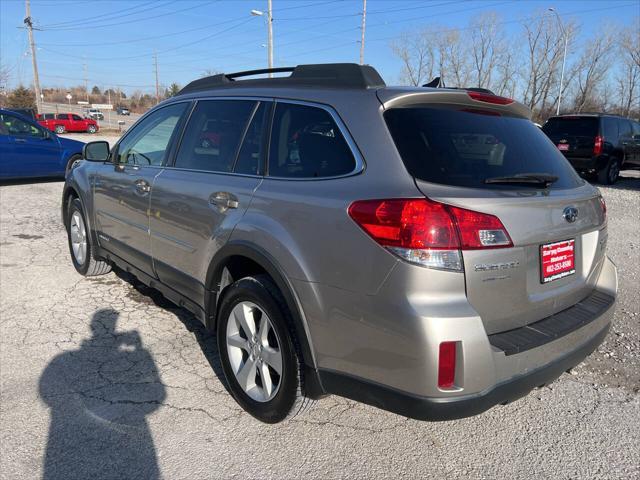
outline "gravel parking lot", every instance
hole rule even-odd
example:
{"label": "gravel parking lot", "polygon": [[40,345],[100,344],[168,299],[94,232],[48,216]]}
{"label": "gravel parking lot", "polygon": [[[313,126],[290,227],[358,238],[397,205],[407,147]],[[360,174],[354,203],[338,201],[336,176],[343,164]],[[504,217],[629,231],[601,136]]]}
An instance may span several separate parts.
{"label": "gravel parking lot", "polygon": [[480,416],[453,422],[433,423],[418,422],[337,397],[324,398],[313,409],[287,423],[272,426],[261,424],[242,411],[225,390],[214,339],[192,316],[120,272],[85,280],[71,266],[65,232],[58,215],[62,182],[0,186],[0,479],[164,478],[169,479],[236,478],[430,478],[640,478],[640,184],[640,172],[625,172],[616,187],[602,188],[609,210],[609,253],[619,270],[619,299],[613,327],[605,343],[581,365],[552,384],[512,404],[495,408]]}

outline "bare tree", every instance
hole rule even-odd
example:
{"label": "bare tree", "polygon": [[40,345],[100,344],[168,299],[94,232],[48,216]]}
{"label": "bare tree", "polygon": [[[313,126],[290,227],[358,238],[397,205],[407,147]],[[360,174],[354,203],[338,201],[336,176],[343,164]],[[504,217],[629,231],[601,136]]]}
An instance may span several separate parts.
{"label": "bare tree", "polygon": [[473,20],[471,24],[470,44],[472,60],[473,79],[477,87],[486,88],[491,88],[495,69],[504,54],[504,35],[499,26],[500,25],[498,16],[493,12],[488,12]]}
{"label": "bare tree", "polygon": [[436,59],[435,47],[427,30],[406,33],[397,40],[391,46],[393,53],[401,59],[403,66],[401,73],[400,82],[415,86],[421,85],[430,80],[434,77],[434,70]]}
{"label": "bare tree", "polygon": [[599,31],[593,39],[588,42],[586,46],[574,67],[576,92],[574,100],[574,107],[577,112],[581,112],[588,108],[597,108],[602,107],[601,103],[601,99],[596,98],[598,90],[603,83],[607,75],[608,70],[611,64],[611,57],[614,47],[614,36],[608,31]]}
{"label": "bare tree", "polygon": [[438,73],[443,79],[448,86],[463,87],[469,86],[471,75],[471,64],[465,40],[458,30],[449,30],[439,32],[436,30],[434,35],[439,57],[439,64],[443,66]]}
{"label": "bare tree", "polygon": [[[542,14],[536,19],[524,24],[525,36],[526,60],[521,76],[524,83],[523,99],[526,104],[539,115],[543,115],[545,111],[557,101],[557,89],[559,81],[564,44],[564,35],[567,34],[567,40],[570,50],[575,40],[578,28],[572,23],[564,24],[564,33],[553,17]],[[563,98],[564,96],[568,81],[563,84]]]}
{"label": "bare tree", "polygon": [[[631,26],[623,30],[618,41],[618,52],[621,59],[621,64],[620,71],[616,77],[617,88],[619,97],[620,114],[627,116],[631,116],[633,106],[637,112],[640,108],[637,103],[640,103],[640,40],[637,29]],[[637,25],[637,21],[633,24]]]}

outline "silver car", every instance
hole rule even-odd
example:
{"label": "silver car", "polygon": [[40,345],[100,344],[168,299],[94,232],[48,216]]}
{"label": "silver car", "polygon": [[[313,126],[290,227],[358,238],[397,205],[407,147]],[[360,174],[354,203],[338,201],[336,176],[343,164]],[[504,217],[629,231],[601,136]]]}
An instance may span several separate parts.
{"label": "silver car", "polygon": [[90,142],[67,177],[62,200],[62,213],[74,266],[84,276],[104,274],[117,265],[192,313],[216,334],[221,362],[231,394],[246,411],[264,422],[275,423],[297,413],[321,396],[336,394],[419,420],[444,420],[470,416],[521,397],[579,363],[601,343],[609,331],[617,290],[616,268],[606,255],[607,229],[606,206],[598,190],[580,178],[553,143],[530,120],[531,111],[518,102],[477,89],[387,87],[373,67],[350,64],[326,64],[273,70],[292,73],[288,77],[246,78],[266,71],[222,74],[197,80],[146,114],[110,149],[106,142]]}

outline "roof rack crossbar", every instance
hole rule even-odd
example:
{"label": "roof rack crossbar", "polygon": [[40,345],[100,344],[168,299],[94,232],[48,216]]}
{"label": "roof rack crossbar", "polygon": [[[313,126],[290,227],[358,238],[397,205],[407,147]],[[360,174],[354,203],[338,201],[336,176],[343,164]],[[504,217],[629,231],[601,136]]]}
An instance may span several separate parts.
{"label": "roof rack crossbar", "polygon": [[[319,64],[299,65],[295,67],[283,67],[245,71],[226,74],[219,74],[195,80],[184,87],[177,95],[217,88],[226,88],[240,86],[272,87],[302,86],[364,89],[385,87],[385,83],[377,71],[371,66],[348,63],[337,63],[333,64]],[[256,75],[291,72],[291,76],[281,77],[236,80]]]}

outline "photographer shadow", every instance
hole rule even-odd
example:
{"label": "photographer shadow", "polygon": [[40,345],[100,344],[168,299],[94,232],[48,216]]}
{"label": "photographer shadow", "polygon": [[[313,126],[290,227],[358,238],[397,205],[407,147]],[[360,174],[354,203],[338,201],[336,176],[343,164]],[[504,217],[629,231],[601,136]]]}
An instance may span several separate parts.
{"label": "photographer shadow", "polygon": [[160,406],[167,394],[151,354],[143,347],[139,333],[135,331],[115,332],[119,313],[111,308],[96,311],[91,320],[92,336],[83,342],[79,349],[65,352],[53,359],[42,373],[39,386],[40,396],[50,409],[50,425],[43,470],[43,479],[85,479],[96,478],[131,479],[135,478],[156,479],[160,477],[154,444],[146,417]]}

